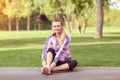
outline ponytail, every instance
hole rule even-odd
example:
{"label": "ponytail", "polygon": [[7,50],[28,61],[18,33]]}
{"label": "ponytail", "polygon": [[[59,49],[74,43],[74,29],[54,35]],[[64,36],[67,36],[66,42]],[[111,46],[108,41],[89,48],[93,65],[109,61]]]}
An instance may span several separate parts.
{"label": "ponytail", "polygon": [[62,31],[59,43],[60,47],[61,47],[64,42],[65,38],[65,34],[64,31]]}

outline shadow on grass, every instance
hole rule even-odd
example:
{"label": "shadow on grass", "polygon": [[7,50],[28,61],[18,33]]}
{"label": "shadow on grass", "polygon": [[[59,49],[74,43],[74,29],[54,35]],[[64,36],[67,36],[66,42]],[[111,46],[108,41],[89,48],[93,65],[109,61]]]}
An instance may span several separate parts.
{"label": "shadow on grass", "polygon": [[115,34],[113,35],[117,34],[120,35],[120,32],[114,32],[116,31],[112,32],[103,32],[109,34]]}
{"label": "shadow on grass", "polygon": [[37,67],[41,65],[41,56],[42,50],[40,49],[23,49],[19,50],[12,50],[4,51],[0,51],[0,67],[32,67],[37,66]]}
{"label": "shadow on grass", "polygon": [[101,39],[94,39],[94,37],[72,37],[72,42],[93,42],[104,41],[111,42],[116,41],[120,41],[120,37],[118,36],[113,36],[107,37],[109,36],[105,36]]}
{"label": "shadow on grass", "polygon": [[7,47],[8,46],[13,47],[11,46],[15,47],[14,46],[18,47],[21,46],[21,47],[26,45],[29,44],[33,44],[37,45],[44,44],[46,40],[46,38],[28,38],[26,39],[10,39],[4,40],[0,40],[0,47]]}

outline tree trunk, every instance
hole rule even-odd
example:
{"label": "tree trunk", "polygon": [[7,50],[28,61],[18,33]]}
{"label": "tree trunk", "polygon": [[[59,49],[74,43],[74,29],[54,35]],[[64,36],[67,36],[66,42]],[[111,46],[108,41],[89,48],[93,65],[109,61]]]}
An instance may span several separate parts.
{"label": "tree trunk", "polygon": [[72,32],[74,27],[74,23],[75,17],[74,16],[71,17],[71,21],[70,28],[71,26],[71,30]]}
{"label": "tree trunk", "polygon": [[19,20],[20,19],[16,18],[16,31],[20,30],[19,29]]}
{"label": "tree trunk", "polygon": [[30,29],[30,15],[28,15],[27,20],[27,31],[31,30]]}
{"label": "tree trunk", "polygon": [[38,30],[42,29],[41,28],[40,21],[38,24]]}
{"label": "tree trunk", "polygon": [[76,26],[78,30],[79,34],[81,34],[81,27],[80,23],[78,19],[78,17],[76,17],[76,21],[77,25]]}
{"label": "tree trunk", "polygon": [[68,21],[66,17],[64,15],[63,17],[65,21],[65,24],[68,29],[70,34],[72,34],[72,30],[71,29]]}
{"label": "tree trunk", "polygon": [[8,22],[8,31],[11,31],[11,21],[12,21],[9,17]]}
{"label": "tree trunk", "polygon": [[97,8],[97,19],[96,26],[95,39],[99,39],[102,38],[103,23],[104,16],[103,9],[102,0],[96,0]]}
{"label": "tree trunk", "polygon": [[88,19],[85,19],[82,27],[81,34],[83,35],[84,34],[88,23]]}

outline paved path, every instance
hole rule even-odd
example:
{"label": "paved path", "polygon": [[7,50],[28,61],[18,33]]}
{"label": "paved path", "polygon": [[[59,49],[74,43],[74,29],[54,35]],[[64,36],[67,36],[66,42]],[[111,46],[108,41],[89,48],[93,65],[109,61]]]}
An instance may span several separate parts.
{"label": "paved path", "polygon": [[42,75],[40,72],[40,68],[36,67],[32,68],[22,68],[10,67],[6,68],[8,67],[4,68],[0,68],[0,80],[120,80],[120,67],[116,67],[115,69],[115,67],[111,68],[107,67],[109,68],[95,68],[91,67],[81,68],[76,68],[74,71],[70,72],[54,72],[50,75]]}

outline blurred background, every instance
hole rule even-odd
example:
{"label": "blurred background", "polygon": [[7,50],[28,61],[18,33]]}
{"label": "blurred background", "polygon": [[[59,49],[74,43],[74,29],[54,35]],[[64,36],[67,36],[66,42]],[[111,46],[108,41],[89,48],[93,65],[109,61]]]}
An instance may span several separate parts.
{"label": "blurred background", "polygon": [[[102,33],[102,28],[103,26],[107,27],[114,26],[120,26],[119,22],[120,20],[120,0],[0,0],[0,30],[3,31],[15,31],[28,30],[26,31],[33,30],[46,30],[51,29],[51,21],[53,18],[54,17],[58,16],[62,18],[65,23],[65,27],[68,28],[69,33],[72,33],[72,31],[74,28],[78,29],[78,30],[80,34],[84,34],[86,29],[86,27],[96,27],[96,34],[97,36],[97,32],[101,34]],[[102,37],[102,35],[100,35],[98,38]]]}

